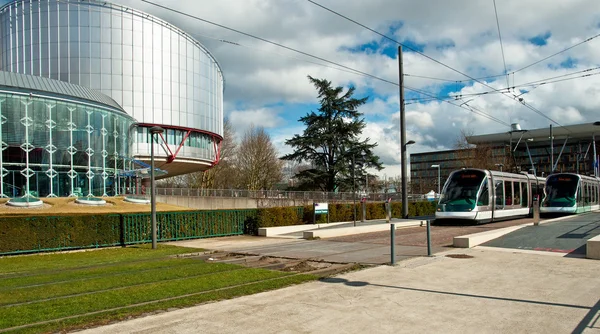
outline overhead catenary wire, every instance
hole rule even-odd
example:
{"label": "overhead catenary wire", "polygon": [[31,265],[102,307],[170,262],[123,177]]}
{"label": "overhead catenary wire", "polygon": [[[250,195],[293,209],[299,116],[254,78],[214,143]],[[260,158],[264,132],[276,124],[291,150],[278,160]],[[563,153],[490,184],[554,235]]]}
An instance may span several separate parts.
{"label": "overhead catenary wire", "polygon": [[507,70],[506,62],[505,57],[503,46],[501,33],[498,15],[496,4],[496,0],[493,0],[495,15],[497,26],[498,34],[501,50],[502,57],[504,68],[504,72],[506,76],[507,87],[510,86],[509,80],[509,76]]}
{"label": "overhead catenary wire", "polygon": [[[358,25],[380,36],[420,55],[434,62],[460,74],[482,85],[492,89],[496,89],[495,88],[482,81],[478,80],[471,76],[444,63],[417,50],[394,39],[385,35],[350,18],[340,13],[322,5],[312,0],[307,0],[307,1],[332,13]],[[502,92],[502,94],[518,102],[518,99],[511,94]],[[543,116],[557,125],[564,128],[561,124],[545,115]],[[526,104],[523,105],[536,113],[540,113],[540,111]],[[565,129],[569,131],[566,127]]]}
{"label": "overhead catenary wire", "polygon": [[[139,0],[141,1],[160,8],[197,20],[228,30],[277,46],[321,61],[338,66],[342,68],[346,69],[365,76],[391,84],[399,87],[398,83],[372,75],[368,73],[331,61],[324,58],[307,53],[266,39],[232,28],[192,15],[181,11],[158,4],[148,0]],[[489,117],[494,118],[494,117],[479,110],[479,114],[484,114],[484,117]],[[476,113],[470,109],[462,107],[460,108]],[[504,121],[500,124],[506,124]],[[456,104],[450,103],[456,106]],[[412,90],[414,89],[406,88]]]}
{"label": "overhead catenary wire", "polygon": [[591,41],[592,40],[600,36],[600,33],[588,38],[581,42],[575,44],[560,51],[543,58],[535,62],[521,68],[512,72],[512,74],[519,72],[533,66],[538,64],[548,59],[565,52],[578,46]]}

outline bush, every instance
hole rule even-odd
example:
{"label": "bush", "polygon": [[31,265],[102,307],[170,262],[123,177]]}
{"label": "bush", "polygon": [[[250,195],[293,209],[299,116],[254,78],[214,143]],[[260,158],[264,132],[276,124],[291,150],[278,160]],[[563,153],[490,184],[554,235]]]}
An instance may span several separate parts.
{"label": "bush", "polygon": [[305,213],[304,207],[274,207],[272,208],[261,208],[257,210],[256,217],[248,217],[244,223],[244,234],[258,235],[258,228],[268,227],[287,226],[305,224],[302,217]]}

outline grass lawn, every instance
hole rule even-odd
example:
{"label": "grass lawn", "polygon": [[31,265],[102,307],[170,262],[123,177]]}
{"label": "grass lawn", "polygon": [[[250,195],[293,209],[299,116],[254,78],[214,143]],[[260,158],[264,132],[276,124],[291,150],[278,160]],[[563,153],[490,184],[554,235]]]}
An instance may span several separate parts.
{"label": "grass lawn", "polygon": [[[6,205],[7,199],[0,199],[0,216],[6,216],[57,215],[91,213],[101,214],[104,213],[146,213],[150,212],[150,204],[137,204],[125,201],[123,197],[107,197],[103,198],[107,203],[107,205],[101,206],[94,206],[79,204],[75,203],[75,198],[71,197],[62,197],[50,198],[44,197],[39,199],[43,201],[43,206],[32,208],[28,208],[14,207]],[[195,209],[157,202],[156,209],[159,212],[166,211],[170,212],[175,211],[193,211]]]}
{"label": "grass lawn", "polygon": [[177,257],[173,255],[200,251],[188,248],[160,245],[156,251],[146,245],[78,252],[8,257],[0,258],[0,331],[31,333],[64,331],[102,324],[149,312],[177,307],[184,307],[206,302],[236,297],[274,289],[315,279],[313,275],[288,273],[221,263],[209,263],[189,257]]}

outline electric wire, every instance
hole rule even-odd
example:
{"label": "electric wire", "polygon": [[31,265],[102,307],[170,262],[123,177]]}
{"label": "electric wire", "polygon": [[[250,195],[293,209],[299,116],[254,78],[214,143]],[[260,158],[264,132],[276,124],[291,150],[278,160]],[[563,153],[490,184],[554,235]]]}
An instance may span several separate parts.
{"label": "electric wire", "polygon": [[[226,29],[243,35],[249,37],[295,52],[299,53],[303,55],[323,61],[363,75],[375,79],[397,86],[399,86],[399,84],[395,82],[372,75],[349,67],[323,58],[318,56],[313,55],[266,39],[225,26],[181,11],[158,4],[148,0],[139,0],[141,1],[160,8],[194,19]],[[481,111],[478,112],[487,115],[483,117],[494,117]],[[470,110],[470,109],[463,108],[463,109]],[[500,124],[506,124],[505,122]],[[412,90],[414,89],[406,88]]]}
{"label": "electric wire", "polygon": [[493,0],[493,2],[495,14],[497,26],[498,34],[501,50],[502,58],[504,67],[504,71],[506,75],[507,88],[509,86],[510,86],[509,80],[509,76],[507,70],[506,62],[505,57],[502,40],[500,27],[497,9],[495,0]]}
{"label": "electric wire", "polygon": [[[495,90],[495,88],[482,81],[478,80],[467,74],[448,65],[441,62],[415,49],[387,36],[356,21],[342,14],[320,4],[312,0],[306,0],[309,2],[336,15],[341,17],[362,27],[382,37],[416,53],[438,64],[443,66],[464,76],[482,85]],[[541,113],[543,117],[560,126],[564,128],[560,123],[550,118],[542,113],[538,110],[526,104],[523,105],[533,111],[539,114]],[[516,101],[519,101],[514,96],[508,93],[501,93]],[[565,128],[568,132],[570,130]]]}
{"label": "electric wire", "polygon": [[567,51],[578,46],[588,42],[600,36],[600,33],[590,37],[583,41],[575,44],[560,51],[546,57],[526,66],[512,72],[512,74],[516,73],[533,66],[544,61],[557,55]]}

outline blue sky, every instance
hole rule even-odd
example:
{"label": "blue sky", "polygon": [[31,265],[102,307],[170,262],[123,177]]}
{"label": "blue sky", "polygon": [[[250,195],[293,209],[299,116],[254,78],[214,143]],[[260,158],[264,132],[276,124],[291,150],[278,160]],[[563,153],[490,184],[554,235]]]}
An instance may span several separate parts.
{"label": "blue sky", "polygon": [[[321,0],[321,4],[404,44],[419,53],[404,48],[405,85],[437,97],[458,96],[452,103],[481,110],[497,120],[491,120],[459,107],[406,90],[407,138],[417,142],[409,147],[409,153],[451,149],[461,131],[481,134],[508,131],[510,123],[519,122],[524,129],[547,127],[552,123],[510,97],[525,92],[521,98],[561,125],[597,121],[600,108],[600,70],[581,71],[599,66],[600,38],[583,41],[600,33],[600,14],[592,9],[597,7],[596,1],[504,0],[496,3],[502,43],[501,48],[493,1],[458,0],[454,1],[436,0],[413,1],[407,0]],[[189,32],[207,47],[219,62],[226,78],[225,113],[232,122],[238,137],[252,124],[265,127],[282,155],[291,149],[283,143],[304,128],[297,120],[307,113],[318,108],[316,92],[307,79],[308,75],[333,81],[333,85],[356,86],[356,97],[369,96],[369,101],[359,110],[364,113],[367,126],[363,135],[378,143],[376,151],[386,167],[379,175],[400,175],[398,86],[338,68],[334,65],[156,7],[138,0],[116,1],[162,18]],[[300,0],[199,0],[191,2],[153,0],[158,3],[331,61],[394,83],[398,82],[397,44],[308,2]],[[473,95],[496,90],[506,91],[507,81],[517,89],[503,94]],[[537,86],[528,83],[546,81],[559,76],[568,80]],[[497,76],[475,82],[459,72],[474,78]],[[521,69],[553,54],[558,54],[537,64]],[[239,44],[224,43],[220,40],[230,41]],[[566,52],[559,51],[575,46]]]}

